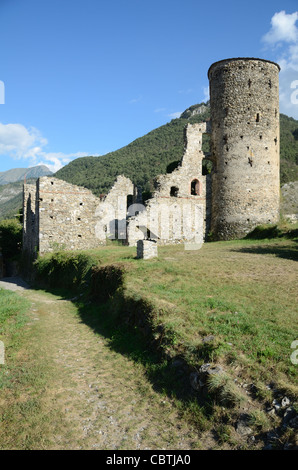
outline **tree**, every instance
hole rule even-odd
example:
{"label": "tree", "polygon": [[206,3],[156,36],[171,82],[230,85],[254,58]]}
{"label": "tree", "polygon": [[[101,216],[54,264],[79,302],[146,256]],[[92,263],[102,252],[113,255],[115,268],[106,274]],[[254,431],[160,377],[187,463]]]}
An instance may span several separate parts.
{"label": "tree", "polygon": [[6,220],[0,221],[0,249],[4,258],[8,259],[12,259],[16,257],[21,252],[22,236],[22,225],[18,220],[14,219],[10,219]]}

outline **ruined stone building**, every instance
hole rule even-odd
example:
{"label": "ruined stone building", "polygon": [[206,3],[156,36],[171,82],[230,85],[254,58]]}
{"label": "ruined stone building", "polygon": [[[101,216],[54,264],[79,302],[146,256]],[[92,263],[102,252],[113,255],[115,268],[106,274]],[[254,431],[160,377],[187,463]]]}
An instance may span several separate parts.
{"label": "ruined stone building", "polygon": [[[154,193],[144,206],[140,202],[136,188],[128,178],[119,175],[108,195],[101,199],[96,197],[88,190],[51,177],[40,178],[35,185],[24,185],[24,249],[32,253],[37,251],[41,253],[53,250],[57,246],[73,250],[78,249],[93,248],[105,243],[108,238],[117,238],[129,245],[136,246],[139,239],[155,239],[158,244],[187,243],[202,244],[210,230],[217,239],[224,240],[243,236],[259,224],[277,222],[279,218],[279,199],[280,195],[279,170],[279,66],[273,62],[254,58],[237,58],[223,60],[212,64],[209,70],[211,120],[206,123],[187,125],[185,129],[185,149],[179,166],[172,173],[158,176]],[[202,151],[202,133],[208,133],[211,137],[211,154],[206,157]],[[207,157],[213,162],[212,175],[202,175],[202,160]]]}
{"label": "ruined stone building", "polygon": [[86,247],[91,248],[98,246],[98,242],[95,236],[95,213],[97,206],[97,198],[88,190],[51,177],[40,177],[35,185],[24,184],[24,205],[23,209],[24,213],[23,232],[23,249],[31,253],[38,252],[42,253],[51,251],[57,246],[70,250],[82,249]]}
{"label": "ruined stone building", "polygon": [[209,227],[210,215],[210,189],[211,179],[202,175],[202,162],[205,156],[202,150],[202,133],[210,132],[209,123],[189,124],[185,127],[185,150],[179,166],[172,173],[159,176],[156,182],[157,189],[147,202],[145,208],[131,207],[128,212],[127,241],[129,245],[135,245],[139,239],[148,237],[158,240],[159,244],[168,244],[186,242],[199,244],[203,242]]}
{"label": "ruined stone building", "polygon": [[127,196],[133,196],[133,186],[129,179],[120,176],[104,201],[97,197],[90,191],[83,187],[79,187],[53,177],[42,177],[37,180],[36,185],[24,184],[23,212],[24,216],[23,229],[23,249],[31,253],[43,253],[51,251],[56,248],[74,250],[95,248],[101,244],[105,244],[107,237],[115,238],[116,226],[118,222],[124,219],[126,223]]}

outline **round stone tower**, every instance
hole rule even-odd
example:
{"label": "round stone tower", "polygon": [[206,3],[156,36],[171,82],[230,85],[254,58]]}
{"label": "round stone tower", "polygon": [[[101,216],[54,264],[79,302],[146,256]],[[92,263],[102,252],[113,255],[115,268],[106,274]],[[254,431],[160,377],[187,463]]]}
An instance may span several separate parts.
{"label": "round stone tower", "polygon": [[278,222],[279,216],[280,181],[279,170],[279,65],[270,61],[254,58],[235,58],[220,61],[211,65],[208,72],[210,87],[210,97],[212,132],[211,137],[211,155],[214,165],[214,171],[212,183],[212,208],[211,231],[216,238],[224,240],[242,237],[259,224]]}

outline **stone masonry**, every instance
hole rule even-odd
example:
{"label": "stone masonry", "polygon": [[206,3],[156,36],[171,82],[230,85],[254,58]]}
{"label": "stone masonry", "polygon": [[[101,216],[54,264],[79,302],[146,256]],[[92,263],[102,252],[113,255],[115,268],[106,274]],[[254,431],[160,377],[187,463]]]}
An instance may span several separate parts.
{"label": "stone masonry", "polygon": [[97,239],[105,243],[106,239],[115,239],[126,240],[126,228],[127,208],[136,200],[136,191],[131,181],[124,176],[118,176],[113,186],[110,191],[100,202],[97,207],[96,214],[98,221],[96,225],[96,235]]}
{"label": "stone masonry", "polygon": [[[140,211],[138,205],[131,208],[128,220],[127,241],[130,246],[136,245],[138,240],[149,237],[158,240],[158,244],[169,244],[187,242],[194,242],[201,243],[206,232],[207,206],[209,210],[207,199],[207,177],[202,175],[202,161],[205,156],[202,150],[202,134],[209,131],[209,124],[207,130],[207,123],[188,125],[185,130],[185,150],[179,167],[169,174],[160,176],[157,180],[157,188],[152,197]],[[136,211],[137,215],[132,212]]]}
{"label": "stone masonry", "polygon": [[157,241],[153,240],[138,240],[137,245],[137,258],[148,259],[154,258],[158,256],[158,252]]}
{"label": "stone masonry", "polygon": [[106,243],[106,239],[112,232],[112,228],[121,217],[126,222],[127,198],[133,191],[133,185],[128,178],[119,176],[116,181],[108,196],[103,200],[94,196],[92,192],[85,188],[76,186],[53,177],[41,177],[35,185],[24,184],[23,212],[24,216],[23,235],[23,249],[31,253],[43,253],[53,251],[56,247],[71,250],[92,249]]}
{"label": "stone masonry", "polygon": [[39,252],[39,238],[38,213],[38,209],[36,200],[37,186],[38,185],[26,184],[24,185],[23,196],[23,250],[29,253],[33,254]]}
{"label": "stone masonry", "polygon": [[239,58],[223,60],[213,64],[209,70],[211,118],[212,123],[211,148],[214,169],[212,183],[212,213],[211,230],[217,239],[228,239],[243,236],[259,224],[276,223],[279,219],[279,201],[280,197],[279,164],[279,65],[262,59]]}
{"label": "stone masonry", "polygon": [[36,251],[43,253],[51,251],[56,247],[72,250],[88,248],[94,248],[99,245],[95,235],[95,230],[96,220],[95,213],[100,200],[94,196],[91,192],[85,188],[73,185],[52,177],[42,177],[37,181],[36,188],[31,185],[24,185],[24,249],[32,252]]}
{"label": "stone masonry", "polygon": [[[145,206],[139,203],[136,190],[130,180],[123,176],[118,176],[110,192],[102,199],[96,197],[88,190],[51,177],[40,178],[36,185],[24,185],[24,214],[23,249],[31,253],[52,251],[56,246],[71,250],[93,248],[106,243],[107,239],[117,238],[132,246],[137,246],[138,240],[155,241],[154,245],[182,243],[198,246],[205,240],[210,230],[215,239],[229,239],[242,237],[257,225],[265,223],[276,223],[279,218],[280,183],[279,178],[279,66],[273,62],[254,58],[234,58],[213,63],[209,69],[211,122],[189,125],[185,127],[185,149],[179,166],[172,173],[159,176],[156,181],[156,190]],[[206,156],[202,151],[202,133],[211,133],[211,156]],[[202,162],[203,158],[210,158],[213,163],[212,175],[202,175]]]}

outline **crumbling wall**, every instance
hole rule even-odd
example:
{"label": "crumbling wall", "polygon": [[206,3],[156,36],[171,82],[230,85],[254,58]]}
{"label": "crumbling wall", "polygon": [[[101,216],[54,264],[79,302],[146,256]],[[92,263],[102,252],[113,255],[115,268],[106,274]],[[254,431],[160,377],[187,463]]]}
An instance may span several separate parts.
{"label": "crumbling wall", "polygon": [[39,249],[38,219],[38,212],[36,196],[36,185],[30,184],[24,184],[23,193],[23,250],[31,254],[36,253]]}
{"label": "crumbling wall", "polygon": [[117,178],[113,186],[107,195],[102,199],[98,205],[96,213],[98,220],[96,227],[96,235],[99,240],[112,239],[126,240],[126,227],[127,209],[135,200],[135,189],[133,184],[130,179],[120,175]]}
{"label": "crumbling wall", "polygon": [[95,248],[100,244],[95,235],[95,228],[97,220],[95,213],[100,200],[96,197],[87,189],[73,185],[52,177],[42,177],[37,181],[36,185],[24,185],[24,201],[23,205],[24,209],[23,236],[23,250],[33,253],[38,252],[43,253],[51,251],[56,248],[62,248],[71,250]]}
{"label": "crumbling wall", "polygon": [[37,185],[37,193],[39,213],[39,253],[51,251],[58,246],[71,250],[96,248],[100,243],[95,234],[95,228],[97,220],[96,215],[96,209],[101,200],[94,196],[91,191],[85,188],[76,186],[61,180],[50,177],[43,177],[38,180]]}
{"label": "crumbling wall", "polygon": [[202,150],[202,133],[210,132],[209,123],[186,125],[185,134],[185,150],[179,166],[170,174],[159,176],[156,182],[157,187],[152,198],[148,200],[145,208],[137,205],[131,209],[128,225],[127,241],[129,245],[136,245],[139,239],[149,238],[158,240],[159,244],[181,243],[187,241],[193,241],[200,244],[205,237],[207,212],[206,207],[207,190],[206,177],[202,175],[202,161],[205,156]]}
{"label": "crumbling wall", "polygon": [[103,199],[97,198],[88,189],[71,184],[53,177],[41,177],[35,185],[24,185],[24,209],[23,238],[23,249],[31,254],[36,252],[43,253],[52,251],[58,248],[70,250],[90,249],[95,248],[106,243],[107,238],[117,238],[123,228],[122,238],[126,239],[126,217],[128,200],[131,195],[133,203],[134,189],[132,182],[127,178],[119,176],[109,194]]}

